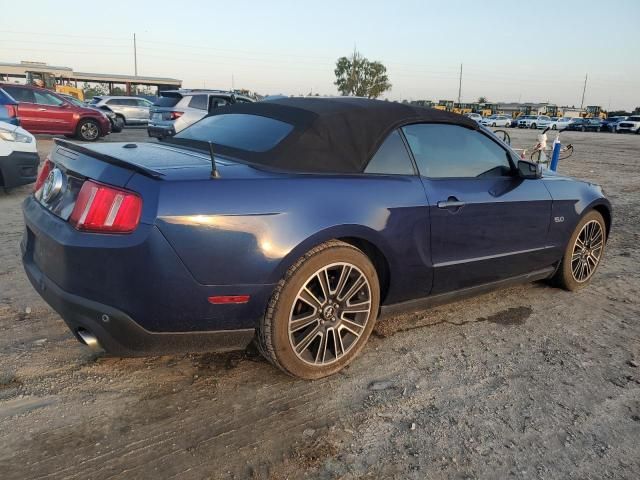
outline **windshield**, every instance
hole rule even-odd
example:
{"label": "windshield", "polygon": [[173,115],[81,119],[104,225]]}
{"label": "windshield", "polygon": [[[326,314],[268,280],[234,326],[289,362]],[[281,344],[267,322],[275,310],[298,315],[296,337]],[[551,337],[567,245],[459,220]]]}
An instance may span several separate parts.
{"label": "windshield", "polygon": [[627,119],[630,121],[636,122],[640,121],[640,116],[632,116]]}
{"label": "windshield", "polygon": [[249,114],[221,114],[207,117],[187,128],[173,138],[180,139],[200,141],[252,152],[264,152],[277,146],[293,129],[292,125],[272,118]]}
{"label": "windshield", "polygon": [[82,107],[86,107],[86,105],[82,102],[74,97],[65,96],[64,99],[76,106]]}

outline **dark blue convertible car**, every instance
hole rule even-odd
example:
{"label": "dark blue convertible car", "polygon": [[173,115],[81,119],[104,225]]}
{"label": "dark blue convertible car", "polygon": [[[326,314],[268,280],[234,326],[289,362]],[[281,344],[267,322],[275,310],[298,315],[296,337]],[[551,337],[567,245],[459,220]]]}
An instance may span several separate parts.
{"label": "dark blue convertible car", "polygon": [[378,317],[410,309],[418,309],[515,283],[547,279],[571,291],[587,284],[600,263],[611,224],[611,207],[599,186],[554,174],[523,160],[506,145],[474,121],[455,114],[395,103],[353,98],[290,98],[224,107],[163,143],[106,143],[83,146],[60,140],[43,166],[33,195],[24,202],[25,233],[22,245],[24,267],[34,287],[62,317],[80,341],[118,355],[245,348],[253,339],[267,359],[290,375],[316,379],[339,371],[361,351]]}

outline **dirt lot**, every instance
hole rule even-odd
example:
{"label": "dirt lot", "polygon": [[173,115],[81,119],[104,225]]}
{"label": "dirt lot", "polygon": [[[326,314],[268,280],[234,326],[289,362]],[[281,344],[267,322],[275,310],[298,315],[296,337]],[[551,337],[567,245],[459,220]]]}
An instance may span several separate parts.
{"label": "dirt lot", "polygon": [[[309,383],[284,376],[252,352],[125,359],[94,356],[73,338],[61,320],[34,292],[22,271],[18,246],[22,232],[20,202],[30,191],[29,187],[0,195],[0,476],[3,480],[33,478],[107,479],[156,478],[337,478],[460,479],[505,478],[575,479],[640,478],[640,136],[575,132],[563,136],[577,147],[575,156],[561,164],[560,171],[603,184],[615,207],[614,229],[603,264],[590,287],[573,294],[538,283],[515,288],[380,323],[361,357],[341,375]],[[511,131],[516,147],[534,144],[535,131]],[[145,130],[130,130],[110,136],[112,141],[145,137]],[[43,153],[51,146],[49,139],[38,139]]]}

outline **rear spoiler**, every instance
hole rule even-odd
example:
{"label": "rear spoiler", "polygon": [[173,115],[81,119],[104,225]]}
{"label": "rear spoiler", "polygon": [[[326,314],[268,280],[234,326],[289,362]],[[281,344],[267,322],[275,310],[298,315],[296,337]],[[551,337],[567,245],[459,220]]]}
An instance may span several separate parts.
{"label": "rear spoiler", "polygon": [[152,178],[161,178],[165,175],[160,172],[144,167],[134,163],[127,162],[122,160],[93,150],[82,145],[58,138],[54,138],[55,145],[82,154],[87,155],[113,165],[128,169]]}

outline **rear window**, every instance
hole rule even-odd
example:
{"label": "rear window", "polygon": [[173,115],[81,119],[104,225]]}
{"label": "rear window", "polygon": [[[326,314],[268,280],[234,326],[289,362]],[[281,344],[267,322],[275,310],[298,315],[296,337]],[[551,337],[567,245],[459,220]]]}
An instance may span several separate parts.
{"label": "rear window", "polygon": [[207,117],[187,128],[174,137],[180,139],[208,142],[232,148],[253,152],[264,152],[277,146],[293,129],[292,125],[272,118],[248,114],[223,114]]}
{"label": "rear window", "polygon": [[176,96],[161,96],[155,101],[153,105],[159,107],[172,107],[174,106],[181,100],[182,96],[178,95],[174,95]]}
{"label": "rear window", "polygon": [[11,86],[7,86],[3,89],[10,95],[18,102],[22,102],[33,103],[35,102],[35,98],[33,92],[33,90],[25,88],[15,87]]}

